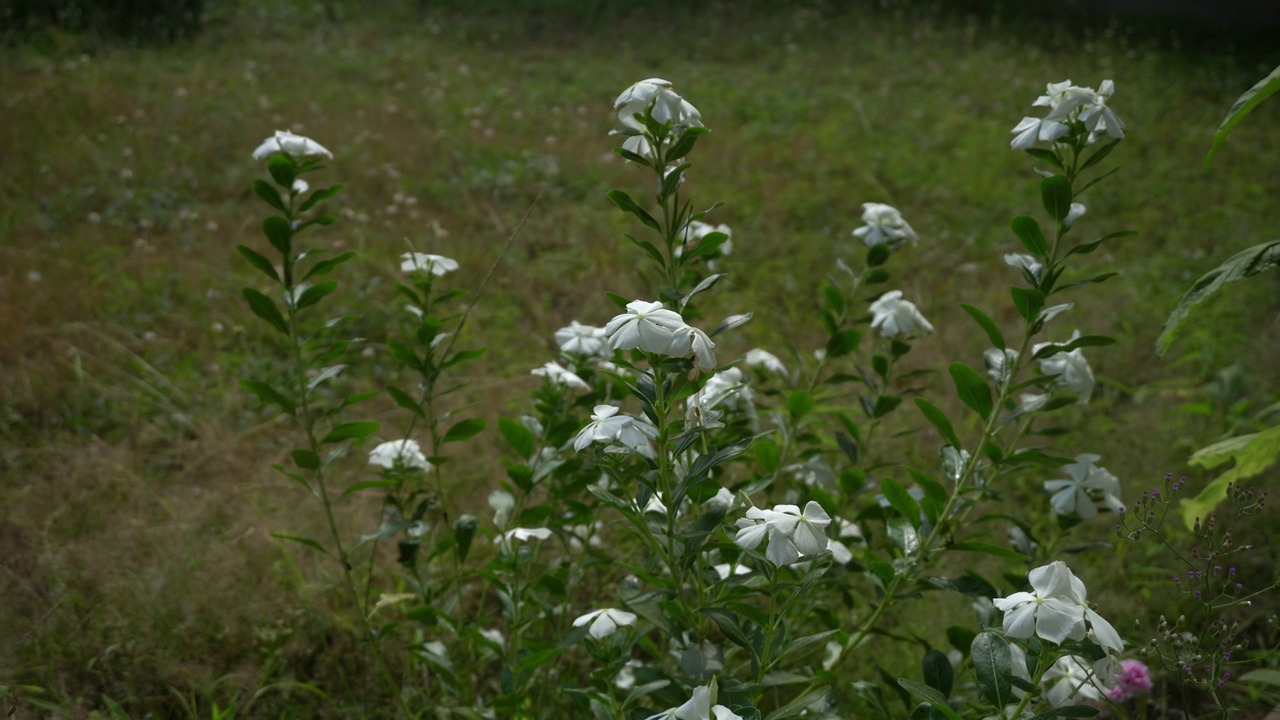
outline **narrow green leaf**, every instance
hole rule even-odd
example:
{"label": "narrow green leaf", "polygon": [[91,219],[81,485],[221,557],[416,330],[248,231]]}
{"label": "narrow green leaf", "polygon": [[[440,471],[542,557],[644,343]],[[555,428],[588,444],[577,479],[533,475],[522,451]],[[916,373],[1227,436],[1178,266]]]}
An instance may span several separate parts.
{"label": "narrow green leaf", "polygon": [[416,415],[420,418],[425,418],[425,412],[419,403],[402,390],[393,386],[387,386],[386,390],[388,394],[399,407],[408,410]]}
{"label": "narrow green leaf", "polygon": [[1225,139],[1232,129],[1250,112],[1267,97],[1280,90],[1280,66],[1254,85],[1237,99],[1215,133],[1211,147],[1205,161],[1206,167],[1208,167],[1217,149]]}
{"label": "narrow green leaf", "polygon": [[325,188],[318,189],[312,193],[310,197],[299,206],[299,212],[306,212],[319,203],[331,198],[339,193],[343,189],[344,185],[340,184],[336,184]]}
{"label": "narrow green leaf", "polygon": [[957,394],[964,404],[975,411],[984,419],[988,418],[993,408],[993,402],[990,388],[986,380],[973,369],[962,363],[956,362],[949,365],[949,371],[956,387]]}
{"label": "narrow green leaf", "polygon": [[279,193],[274,186],[260,179],[254,181],[253,185],[256,194],[275,209],[281,212],[287,213],[286,207]]}
{"label": "narrow green leaf", "polygon": [[901,396],[889,395],[882,395],[876,400],[872,414],[872,418],[881,418],[894,410],[901,404],[902,400]]}
{"label": "narrow green leaf", "polygon": [[682,132],[676,141],[668,151],[665,159],[669,162],[673,162],[686,156],[693,148],[698,137],[710,130],[703,126],[688,127]]}
{"label": "narrow green leaf", "polygon": [[291,239],[293,235],[293,229],[285,218],[273,215],[265,219],[262,226],[264,234],[275,248],[284,255],[289,254],[291,247]]}
{"label": "narrow green leaf", "polygon": [[1011,228],[1027,250],[1037,257],[1044,257],[1047,253],[1048,245],[1037,221],[1027,216],[1016,216],[1011,222]]}
{"label": "narrow green leaf", "polygon": [[1045,359],[1057,354],[1074,350],[1081,347],[1107,346],[1117,342],[1114,338],[1103,336],[1082,336],[1064,344],[1049,344],[1042,348],[1033,355],[1033,359]]}
{"label": "narrow green leaf", "polygon": [[1137,231],[1117,231],[1109,234],[1097,240],[1077,245],[1070,249],[1067,254],[1068,256],[1074,254],[1088,254],[1093,252],[1105,241],[1138,235]]}
{"label": "narrow green leaf", "polygon": [[1029,323],[1035,322],[1043,306],[1045,299],[1044,293],[1034,288],[1011,287],[1011,294],[1013,302],[1020,315]]}
{"label": "narrow green leaf", "polygon": [[1045,209],[1054,220],[1060,222],[1069,214],[1072,197],[1072,190],[1070,181],[1063,175],[1056,174],[1042,179],[1041,184],[1042,201]]}
{"label": "narrow green leaf", "polygon": [[285,412],[290,415],[296,415],[296,407],[293,401],[266,383],[257,380],[245,379],[240,381],[240,386],[266,403],[277,405]]}
{"label": "narrow green leaf", "polygon": [[940,433],[945,441],[953,447],[958,448],[963,447],[951,423],[941,409],[921,398],[916,397],[914,401],[918,408]]}
{"label": "narrow green leaf", "polygon": [[1010,703],[1012,696],[1012,661],[1010,648],[1002,637],[992,632],[982,632],[974,640],[970,648],[977,678],[979,691],[983,698],[998,708],[1003,708]]}
{"label": "narrow green leaf", "polygon": [[487,352],[487,348],[475,348],[456,352],[444,359],[440,366],[441,369],[445,369],[461,363],[481,357]]}
{"label": "narrow green leaf", "polygon": [[1205,274],[1190,287],[1166,320],[1156,344],[1156,355],[1163,355],[1171,345],[1181,323],[1193,307],[1228,283],[1258,274],[1280,264],[1280,239],[1253,246],[1235,255],[1218,267]]}
{"label": "narrow green leaf", "polygon": [[329,280],[312,285],[306,288],[296,302],[295,308],[299,310],[306,308],[317,303],[326,296],[333,293],[337,288],[339,284],[335,281]]}
{"label": "narrow green leaf", "polygon": [[1026,556],[1010,548],[976,541],[962,541],[953,543],[947,546],[948,550],[958,551],[977,552],[1007,559],[1022,561],[1026,561]]}
{"label": "narrow green leaf", "polygon": [[459,422],[450,427],[444,436],[442,442],[446,443],[460,441],[464,441],[473,437],[485,429],[486,425],[484,420],[477,418],[470,418]]}
{"label": "narrow green leaf", "polygon": [[893,509],[900,514],[914,526],[918,525],[921,515],[921,511],[917,502],[900,483],[893,479],[885,477],[881,482],[881,490]]}
{"label": "narrow green leaf", "polygon": [[634,162],[646,167],[652,167],[652,165],[648,159],[631,151],[621,148],[614,148],[613,152],[617,155],[631,162]]}
{"label": "narrow green leaf", "polygon": [[902,687],[907,690],[916,701],[934,706],[947,706],[946,697],[933,687],[919,682],[904,678],[899,678],[897,682]]}
{"label": "narrow green leaf", "polygon": [[352,484],[346,487],[340,495],[344,497],[353,493],[368,489],[382,489],[394,487],[397,483],[395,479],[385,478],[376,480],[360,481]]}
{"label": "narrow green leaf", "polygon": [[1082,718],[1093,717],[1099,715],[1101,711],[1095,707],[1084,705],[1071,705],[1054,708],[1038,714],[1034,716],[1031,720],[1048,720],[1059,717],[1070,718]]}
{"label": "narrow green leaf", "polygon": [[356,252],[347,252],[337,256],[317,262],[310,268],[303,278],[304,281],[313,277],[326,275],[333,271],[336,267],[348,261],[356,256]]}
{"label": "narrow green leaf", "polygon": [[533,455],[536,445],[536,439],[532,431],[527,428],[523,423],[501,416],[498,421],[498,428],[501,435],[516,452],[519,457],[527,460]]}
{"label": "narrow green leaf", "polygon": [[351,439],[362,441],[374,432],[380,427],[380,423],[373,421],[360,421],[342,424],[335,427],[323,438],[322,443],[333,443]]}
{"label": "narrow green leaf", "polygon": [[320,466],[320,460],[316,453],[308,449],[295,449],[291,454],[295,463],[299,468],[307,470],[317,470]]}
{"label": "narrow green leaf", "polygon": [[283,316],[272,300],[260,292],[250,288],[244,288],[242,293],[254,314],[266,321],[285,335],[289,335],[289,328]]}
{"label": "narrow green leaf", "polygon": [[803,694],[766,716],[764,720],[780,720],[801,715],[809,708],[825,701],[830,691],[827,687],[818,687]]}
{"label": "narrow green leaf", "polygon": [[299,543],[312,548],[326,555],[331,555],[318,541],[308,538],[284,534],[272,533],[272,537],[283,540]]}
{"label": "narrow green leaf", "polygon": [[631,214],[638,218],[642,223],[654,230],[661,232],[661,226],[651,215],[632,200],[628,194],[620,190],[615,190],[608,191],[607,196],[620,210]]}
{"label": "narrow green leaf", "polygon": [[1048,163],[1059,170],[1065,170],[1063,165],[1054,152],[1045,149],[1037,148],[1024,149],[1027,154],[1040,160]]}
{"label": "narrow green leaf", "polygon": [[275,283],[280,283],[280,279],[274,266],[267,258],[254,250],[244,245],[238,245],[237,249],[253,266],[272,279]]}
{"label": "narrow green leaf", "polygon": [[1082,172],[1105,159],[1119,143],[1121,139],[1115,139],[1101,147],[1090,156],[1081,166],[1079,172]]}
{"label": "narrow green leaf", "polygon": [[814,403],[814,399],[811,393],[804,390],[795,390],[788,396],[788,410],[793,420],[797,420],[801,418],[812,410]]}
{"label": "narrow green leaf", "polygon": [[742,627],[737,614],[727,609],[715,607],[705,607],[698,609],[701,613],[714,619],[725,638],[745,649],[758,661],[759,657],[756,648]]}
{"label": "narrow green leaf", "polygon": [[827,344],[826,349],[828,358],[832,358],[841,357],[847,355],[855,350],[860,342],[861,337],[861,333],[854,329],[845,329],[837,332],[832,335]]}
{"label": "narrow green leaf", "polygon": [[999,349],[1003,350],[1007,347],[1002,333],[992,320],[984,313],[973,305],[962,303],[960,305],[963,310],[973,318],[986,333],[993,346]]}
{"label": "narrow green leaf", "polygon": [[655,262],[662,268],[666,269],[666,260],[660,251],[649,241],[639,239],[628,233],[623,235],[633,244],[641,249]]}

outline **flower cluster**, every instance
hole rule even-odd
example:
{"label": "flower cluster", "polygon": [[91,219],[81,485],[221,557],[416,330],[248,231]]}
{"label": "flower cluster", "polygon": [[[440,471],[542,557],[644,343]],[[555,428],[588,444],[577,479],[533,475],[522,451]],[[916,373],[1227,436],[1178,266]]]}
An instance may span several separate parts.
{"label": "flower cluster", "polygon": [[645,720],[742,720],[742,717],[723,705],[715,704],[714,692],[711,686],[700,686],[695,688],[690,699],[679,707],[671,708],[657,714],[650,716]]}
{"label": "flower cluster", "polygon": [[632,626],[636,624],[637,616],[629,612],[611,608],[594,611],[581,616],[574,620],[573,627],[580,627],[589,623],[588,633],[594,638],[600,640],[611,635],[622,626]]}
{"label": "flower cluster", "polygon": [[258,161],[279,153],[283,153],[295,159],[309,157],[323,157],[332,159],[332,153],[320,144],[309,138],[286,131],[276,131],[274,135],[265,139],[253,153],[253,158]]}
{"label": "flower cluster", "polygon": [[1059,645],[1066,639],[1081,640],[1091,634],[1094,641],[1105,650],[1118,653],[1123,649],[1123,641],[1111,625],[1088,605],[1085,585],[1062,561],[1056,561],[1050,564],[1033,569],[1027,574],[1033,592],[1019,592],[1004,598],[993,598],[994,606],[1004,613],[1003,628],[1006,635],[1013,638],[1028,638],[1034,635]]}
{"label": "flower cluster", "polygon": [[899,289],[884,294],[869,307],[873,315],[872,328],[878,329],[885,338],[907,338],[934,332],[934,328],[911,302],[901,299],[903,294]]}
{"label": "flower cluster", "polygon": [[694,106],[675,92],[672,83],[660,78],[650,78],[633,84],[621,93],[614,102],[614,108],[624,129],[613,132],[631,136],[621,145],[623,149],[649,160],[656,158],[651,138],[646,134],[645,124],[636,116],[642,116],[647,112],[655,122],[677,129],[702,126],[700,113]]}
{"label": "flower cluster", "polygon": [[1114,91],[1114,83],[1108,79],[1103,81],[1098,90],[1072,85],[1070,80],[1048,84],[1046,94],[1038,98],[1032,105],[1038,107],[1048,107],[1051,111],[1043,118],[1025,117],[1011,130],[1016,135],[1010,146],[1016,150],[1032,148],[1040,141],[1054,142],[1071,134],[1073,123],[1080,123],[1088,134],[1086,143],[1093,143],[1105,135],[1118,140],[1124,137],[1124,124],[1107,104]]}
{"label": "flower cluster", "polygon": [[634,300],[626,306],[627,312],[613,318],[604,328],[610,347],[616,350],[640,349],[645,352],[674,357],[685,357],[694,356],[699,369],[706,372],[712,371],[716,368],[715,344],[703,331],[687,324],[677,312],[663,308],[663,303]]}
{"label": "flower cluster", "polygon": [[426,472],[433,468],[422,452],[418,443],[411,439],[403,439],[381,443],[369,453],[369,464],[389,469],[394,469],[398,466],[404,468],[415,468]]}
{"label": "flower cluster", "polygon": [[620,408],[610,405],[597,405],[591,418],[591,422],[579,432],[574,441],[574,448],[579,452],[595,442],[621,444],[623,452],[631,451],[650,458],[654,457],[654,450],[650,442],[658,436],[657,428],[645,419],[628,415],[619,415]]}
{"label": "flower cluster", "polygon": [[443,256],[417,252],[411,252],[402,254],[401,272],[427,272],[434,276],[442,276],[459,268],[459,264],[454,260]]}
{"label": "flower cluster", "polygon": [[1094,496],[1099,494],[1103,502],[1113,511],[1118,512],[1125,508],[1120,498],[1120,484],[1118,479],[1104,468],[1095,465],[1101,456],[1086,453],[1077,456],[1076,462],[1062,467],[1070,475],[1070,479],[1058,479],[1046,481],[1044,485],[1045,489],[1054,493],[1050,501],[1053,513],[1057,515],[1077,515],[1083,519],[1091,519],[1097,515]]}
{"label": "flower cluster", "polygon": [[863,203],[862,221],[866,224],[854,230],[853,235],[861,239],[869,249],[884,244],[891,250],[898,250],[908,241],[915,243],[919,237],[896,208],[880,203]]}
{"label": "flower cluster", "polygon": [[[1091,397],[1095,384],[1095,379],[1091,368],[1080,347],[1066,352],[1061,352],[1041,360],[1041,370],[1046,375],[1057,376],[1059,385],[1064,387],[1078,395],[1080,404],[1086,404]],[[1039,351],[1052,343],[1038,343],[1033,348],[1033,353]],[[1072,335],[1069,342],[1078,339],[1081,335],[1077,329]],[[1064,310],[1071,306],[1048,308],[1045,313],[1060,308]]]}
{"label": "flower cluster", "polygon": [[748,550],[757,548],[767,535],[769,542],[765,555],[768,560],[777,566],[790,565],[803,556],[817,555],[828,549],[828,539],[824,530],[833,520],[816,501],[809,501],[802,512],[797,505],[777,504],[771,511],[754,508],[747,509],[746,517],[737,521],[738,531],[735,536],[735,543]]}

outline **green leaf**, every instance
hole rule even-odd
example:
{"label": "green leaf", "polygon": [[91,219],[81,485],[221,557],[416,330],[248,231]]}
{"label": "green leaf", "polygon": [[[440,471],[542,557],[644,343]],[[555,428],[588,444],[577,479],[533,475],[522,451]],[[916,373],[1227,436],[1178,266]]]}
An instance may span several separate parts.
{"label": "green leaf", "polygon": [[668,151],[665,160],[669,163],[680,159],[687,155],[693,148],[698,137],[710,131],[708,128],[701,126],[686,128]]}
{"label": "green leaf", "polygon": [[244,288],[242,293],[254,314],[266,321],[285,335],[289,335],[289,328],[283,316],[272,300],[260,292],[250,288]]}
{"label": "green leaf", "polygon": [[1115,139],[1101,147],[1090,156],[1080,167],[1079,172],[1082,172],[1105,159],[1119,143],[1121,139]]}
{"label": "green leaf", "polygon": [[873,407],[872,418],[881,418],[894,410],[901,404],[902,400],[901,396],[889,395],[881,395],[876,401]]}
{"label": "green leaf", "polygon": [[620,309],[625,309],[629,301],[623,296],[609,291],[605,291],[604,295]]}
{"label": "green leaf", "polygon": [[666,268],[666,262],[664,257],[660,251],[649,241],[639,239],[628,233],[623,235],[633,244],[640,248],[653,260],[662,268]]}
{"label": "green leaf", "polygon": [[254,250],[244,245],[238,245],[237,250],[255,267],[272,279],[275,283],[280,283],[280,279],[274,266],[267,258]]}
{"label": "green leaf", "polygon": [[453,425],[445,434],[442,441],[444,443],[460,441],[464,441],[473,437],[485,429],[486,425],[485,420],[478,418],[470,418],[459,422]]}
{"label": "green leaf", "polygon": [[1012,700],[1012,661],[1010,648],[1002,637],[992,632],[982,632],[974,640],[970,649],[978,682],[978,689],[983,698],[998,708],[1004,708]]}
{"label": "green leaf", "polygon": [[946,546],[948,550],[959,551],[978,552],[1012,560],[1026,561],[1026,556],[1010,548],[976,541],[959,541]]}
{"label": "green leaf", "polygon": [[398,481],[390,478],[381,479],[356,482],[346,487],[341,494],[342,497],[367,489],[381,489],[394,487]]}
{"label": "green leaf", "polygon": [[284,534],[272,533],[272,537],[283,540],[291,541],[305,545],[314,549],[326,555],[331,555],[318,541],[308,538]]}
{"label": "green leaf", "polygon": [[764,720],[782,720],[800,715],[809,708],[825,701],[830,691],[827,687],[818,687],[805,693],[766,716]]}
{"label": "green leaf", "polygon": [[408,410],[416,415],[420,418],[425,418],[425,413],[420,404],[416,401],[404,391],[393,386],[387,386],[386,390],[388,394],[399,407]]}
{"label": "green leaf", "polygon": [[1037,148],[1024,149],[1027,154],[1040,160],[1048,163],[1058,169],[1065,170],[1063,164],[1057,157],[1055,153],[1049,150]]}
{"label": "green leaf", "polygon": [[888,244],[879,244],[869,248],[867,255],[867,263],[868,267],[877,267],[884,264],[889,259],[891,252]]}
{"label": "green leaf", "polygon": [[1204,518],[1220,502],[1225,498],[1228,485],[1260,474],[1273,464],[1280,456],[1280,425],[1260,432],[1227,439],[1200,449],[1193,454],[1188,463],[1210,469],[1234,460],[1234,466],[1208,483],[1194,498],[1184,498],[1179,509],[1185,524],[1191,529],[1197,518]]}
{"label": "green leaf", "polygon": [[303,277],[304,281],[313,277],[325,275],[331,272],[338,266],[357,256],[355,252],[347,252],[334,257],[316,262]]}
{"label": "green leaf", "polygon": [[284,153],[278,153],[271,156],[268,161],[268,168],[269,172],[275,181],[282,187],[287,188],[291,188],[296,177],[297,164],[290,156]]}
{"label": "green leaf", "polygon": [[454,524],[455,553],[460,563],[465,561],[477,531],[477,522],[474,516],[467,514],[460,517]]}
{"label": "green leaf", "polygon": [[287,213],[286,207],[279,193],[274,186],[260,179],[254,181],[253,185],[256,194],[263,200],[273,207],[281,212]]}
{"label": "green leaf", "polygon": [[1011,294],[1013,302],[1020,315],[1029,323],[1034,323],[1038,317],[1045,300],[1044,293],[1035,288],[1011,287]]}
{"label": "green leaf", "polygon": [[661,227],[657,221],[651,215],[632,200],[628,194],[620,190],[615,190],[608,191],[607,196],[620,210],[634,215],[644,224],[654,230],[661,232]]}
{"label": "green leaf", "polygon": [[296,302],[295,308],[299,310],[306,308],[317,303],[326,296],[333,293],[338,288],[338,282],[330,280],[318,283],[306,288]]}
{"label": "green leaf", "polygon": [[459,351],[449,356],[441,363],[440,368],[445,369],[461,363],[481,357],[487,352],[487,348],[478,348]]}
{"label": "green leaf", "polygon": [[335,427],[323,438],[322,443],[333,443],[351,439],[362,441],[374,432],[380,427],[380,423],[373,421],[361,421],[342,424]]}
{"label": "green leaf", "polygon": [[1075,718],[1083,718],[1096,716],[1101,712],[1098,708],[1085,705],[1073,705],[1054,708],[1038,714],[1034,716],[1031,720],[1049,720],[1056,717]]}
{"label": "green leaf", "polygon": [[1077,245],[1070,249],[1067,254],[1068,256],[1074,254],[1088,254],[1093,252],[1104,242],[1108,240],[1137,236],[1139,234],[1135,231],[1119,231],[1108,234],[1097,240]]}
{"label": "green leaf", "polygon": [[900,677],[898,684],[910,693],[913,698],[920,702],[935,708],[950,720],[961,720],[960,716],[948,706],[946,697],[931,686]]}
{"label": "green leaf", "polygon": [[801,418],[812,410],[814,403],[814,398],[810,392],[803,390],[795,390],[788,396],[788,410],[793,420],[797,420]]}
{"label": "green leaf", "polygon": [[956,387],[957,394],[964,404],[975,411],[984,419],[988,418],[993,408],[993,402],[990,389],[985,379],[971,368],[959,362],[949,365],[949,371]]}
{"label": "green leaf", "polygon": [[1074,350],[1081,347],[1091,347],[1112,345],[1116,342],[1114,338],[1102,336],[1082,336],[1064,344],[1049,344],[1042,348],[1033,355],[1033,359],[1045,359],[1057,354]]}
{"label": "green leaf", "polygon": [[660,199],[670,197],[682,181],[683,174],[691,165],[688,163],[683,163],[673,167],[668,166],[660,185],[659,192]]}
{"label": "green leaf", "polygon": [[961,448],[962,446],[951,423],[941,409],[925,400],[917,397],[914,401],[918,408],[940,433],[947,443],[956,448]]}
{"label": "green leaf", "polygon": [[316,453],[308,449],[297,449],[291,452],[292,458],[297,466],[302,469],[309,470],[317,470],[320,466],[320,460]]}
{"label": "green leaf", "polygon": [[881,489],[892,508],[900,514],[914,526],[918,524],[921,516],[920,508],[917,502],[901,484],[891,478],[886,477],[881,480]]}
{"label": "green leaf", "polygon": [[1261,683],[1276,686],[1280,686],[1280,670],[1265,668],[1259,668],[1246,673],[1239,677],[1239,681]]}
{"label": "green leaf", "polygon": [[769,473],[775,472],[779,469],[781,460],[780,448],[773,440],[763,439],[755,442],[755,453],[757,460],[765,471]]}
{"label": "green leaf", "polygon": [[954,681],[954,672],[950,661],[946,654],[936,650],[929,650],[925,655],[922,661],[923,676],[927,685],[935,689],[945,698],[950,696]]}
{"label": "green leaf", "polygon": [[528,459],[534,454],[536,439],[532,431],[527,428],[524,424],[501,416],[498,421],[499,432],[502,436],[521,458]]}
{"label": "green leaf", "polygon": [[962,302],[960,305],[963,310],[972,317],[987,334],[993,346],[1001,350],[1006,348],[1005,340],[1000,330],[988,316],[976,307]]}
{"label": "green leaf", "polygon": [[273,215],[265,219],[262,226],[264,234],[275,248],[284,255],[289,255],[291,246],[291,239],[294,232],[289,223],[285,218]]}
{"label": "green leaf", "polygon": [[1250,112],[1267,97],[1280,90],[1280,66],[1254,85],[1237,99],[1215,133],[1212,144],[1205,161],[1206,167],[1208,167],[1217,149],[1232,129]]}
{"label": "green leaf", "polygon": [[306,212],[319,203],[333,197],[343,189],[344,185],[340,184],[336,184],[331,186],[314,191],[311,195],[299,208],[299,212]]}
{"label": "green leaf", "polygon": [[1072,190],[1070,181],[1064,176],[1056,174],[1042,179],[1041,184],[1042,201],[1045,209],[1057,222],[1061,222],[1069,214],[1072,197]]}
{"label": "green leaf", "polygon": [[737,614],[724,608],[714,607],[705,607],[698,611],[714,619],[725,638],[745,649],[758,661],[760,660],[756,649],[750,638],[742,627]]}
{"label": "green leaf", "polygon": [[861,338],[861,333],[854,329],[845,329],[833,334],[829,340],[826,347],[827,357],[832,358],[841,357],[847,355],[857,348]]}
{"label": "green leaf", "polygon": [[1221,265],[1202,276],[1187,291],[1166,320],[1156,344],[1156,355],[1163,355],[1171,345],[1180,324],[1193,307],[1227,283],[1258,274],[1280,264],[1280,240],[1275,240],[1251,247],[1233,256]]}
{"label": "green leaf", "polygon": [[1048,245],[1037,221],[1027,216],[1016,216],[1011,222],[1011,228],[1027,250],[1036,256],[1041,257],[1047,255]]}
{"label": "green leaf", "polygon": [[240,381],[240,386],[266,403],[277,405],[288,414],[296,415],[296,407],[293,401],[266,383],[257,380],[245,379]]}
{"label": "green leaf", "polygon": [[613,149],[613,152],[624,159],[641,165],[647,167],[652,167],[652,164],[644,157],[633,152],[619,147]]}

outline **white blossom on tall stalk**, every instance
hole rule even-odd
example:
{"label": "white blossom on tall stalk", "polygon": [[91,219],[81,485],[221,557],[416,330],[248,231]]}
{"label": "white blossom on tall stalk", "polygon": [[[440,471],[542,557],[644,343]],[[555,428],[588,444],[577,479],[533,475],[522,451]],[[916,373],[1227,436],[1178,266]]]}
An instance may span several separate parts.
{"label": "white blossom on tall stalk", "polygon": [[[1058,376],[1058,384],[1067,388],[1078,395],[1080,405],[1089,402],[1096,381],[1089,364],[1080,347],[1067,352],[1061,352],[1040,361],[1042,371],[1045,375]],[[1038,343],[1033,348],[1033,354],[1039,351],[1052,343]],[[1076,329],[1068,342],[1073,341],[1080,337],[1080,333]]]}
{"label": "white blossom on tall stalk", "polygon": [[1044,698],[1054,707],[1085,702],[1100,702],[1105,694],[1105,689],[1086,659],[1078,656],[1068,655],[1058,658],[1055,662],[1043,675],[1042,684],[1048,687]]}
{"label": "white blossom on tall stalk", "polygon": [[634,300],[626,305],[627,312],[611,319],[604,329],[611,348],[617,350],[639,349],[648,353],[667,354],[678,334],[688,327],[678,313],[663,307],[662,303]]}
{"label": "white blossom on tall stalk", "polygon": [[611,355],[604,329],[583,324],[573,319],[569,325],[556,331],[554,338],[561,352],[568,355],[609,357]]}
{"label": "white blossom on tall stalk", "polygon": [[734,542],[745,549],[756,549],[767,535],[769,542],[765,557],[776,566],[788,565],[797,561],[801,556],[816,555],[828,549],[828,541],[824,530],[831,522],[831,518],[817,502],[809,501],[802,512],[797,505],[777,504],[771,511],[754,508],[747,509],[746,517],[737,521],[738,530]]}
{"label": "white blossom on tall stalk", "polygon": [[619,414],[620,409],[614,406],[602,404],[595,406],[591,421],[575,438],[574,447],[579,452],[595,442],[611,443],[615,442],[630,450],[649,458],[655,457],[651,441],[657,438],[658,429],[645,419]]}
{"label": "white blossom on tall stalk", "polygon": [[1062,561],[1056,561],[1032,570],[1027,574],[1033,592],[1019,592],[1004,598],[993,598],[994,606],[1004,613],[1003,630],[1009,638],[1023,639],[1034,635],[1060,645],[1065,639],[1082,640],[1091,633],[1099,646],[1118,654],[1123,648],[1123,642],[1112,626],[1088,605],[1085,585]]}
{"label": "white blossom on tall stalk", "polygon": [[1050,108],[1049,113],[1043,118],[1025,117],[1011,130],[1016,135],[1010,146],[1015,150],[1033,148],[1039,141],[1050,142],[1057,141],[1071,132],[1070,125],[1074,122],[1081,122],[1089,133],[1086,142],[1093,143],[1105,136],[1117,139],[1124,138],[1123,123],[1108,105],[1109,100],[1114,91],[1114,82],[1108,79],[1103,81],[1098,90],[1072,85],[1070,80],[1047,84],[1046,94],[1038,97],[1033,106]]}
{"label": "white blossom on tall stalk", "polygon": [[753,395],[740,368],[732,367],[720,371],[709,377],[704,385],[694,396],[703,408],[709,410],[723,405],[726,409],[746,412],[754,414]]}
{"label": "white blossom on tall stalk", "polygon": [[742,720],[741,716],[737,715],[725,706],[713,703],[712,691],[709,686],[700,686],[695,688],[690,699],[683,704],[648,717],[646,720]]}
{"label": "white blossom on tall stalk", "polygon": [[1006,253],[1004,256],[1004,262],[1008,265],[1022,270],[1034,280],[1034,284],[1038,284],[1042,278],[1043,265],[1038,259],[1031,255],[1023,253]]}
{"label": "white blossom on tall stalk", "polygon": [[1124,506],[1119,496],[1121,491],[1119,480],[1106,469],[1095,465],[1101,456],[1086,453],[1078,455],[1075,462],[1061,468],[1070,475],[1070,479],[1058,479],[1045,481],[1044,488],[1054,494],[1050,501],[1054,515],[1077,515],[1086,520],[1095,517],[1098,511],[1095,505],[1095,498],[1100,499],[1113,511],[1119,512]]}
{"label": "white blossom on tall stalk", "polygon": [[411,439],[402,439],[382,443],[375,447],[369,454],[369,464],[393,470],[397,465],[408,468],[414,468],[424,471],[430,471],[433,467],[422,452],[418,443]]}
{"label": "white blossom on tall stalk", "polygon": [[459,265],[455,260],[439,255],[415,252],[411,252],[402,254],[401,272],[413,272],[418,271],[427,272],[438,277],[458,269]]}
{"label": "white blossom on tall stalk", "polygon": [[573,623],[574,628],[590,623],[588,633],[594,638],[601,640],[611,635],[622,626],[635,626],[637,618],[635,614],[625,611],[610,608],[606,608],[588,613],[575,619]]}
{"label": "white blossom on tall stalk", "polygon": [[758,348],[747,351],[745,358],[745,362],[750,366],[755,367],[762,367],[767,370],[783,376],[787,376],[787,370],[785,366],[778,357],[769,352]]}
{"label": "white blossom on tall stalk", "polygon": [[868,248],[883,244],[888,246],[890,250],[898,250],[908,241],[913,243],[918,241],[918,235],[904,219],[899,211],[891,206],[879,203],[863,203],[863,213],[861,218],[865,225],[854,230],[853,235],[861,239]]}
{"label": "white blossom on tall stalk", "polygon": [[488,502],[491,507],[495,512],[494,519],[495,526],[499,528],[504,528],[510,520],[515,507],[515,501],[513,496],[508,492],[501,490],[495,490],[489,495]]}
{"label": "white blossom on tall stalk", "polygon": [[581,390],[590,390],[590,386],[580,377],[570,369],[566,368],[555,362],[547,362],[542,367],[532,370],[531,374],[543,377],[551,384],[558,387],[566,387]]}
{"label": "white blossom on tall stalk", "polygon": [[694,106],[675,92],[672,82],[659,78],[651,78],[637,82],[626,89],[615,99],[614,107],[620,122],[626,127],[636,131],[643,131],[645,126],[634,117],[650,109],[652,118],[659,123],[670,123],[675,127],[689,127],[702,126],[700,113]]}
{"label": "white blossom on tall stalk", "polygon": [[253,153],[253,158],[259,160],[264,159],[278,153],[285,153],[295,158],[316,157],[324,157],[332,159],[332,153],[312,139],[286,131],[277,130],[274,135],[265,139]]}
{"label": "white blossom on tall stalk", "polygon": [[901,299],[903,294],[899,289],[884,294],[869,307],[873,315],[872,328],[878,329],[885,338],[906,338],[934,332],[934,328],[911,302]]}
{"label": "white blossom on tall stalk", "polygon": [[668,350],[662,353],[674,357],[688,357],[692,354],[695,360],[695,365],[704,372],[710,372],[716,369],[717,362],[714,350],[715,344],[705,332],[693,326],[686,325],[675,332]]}

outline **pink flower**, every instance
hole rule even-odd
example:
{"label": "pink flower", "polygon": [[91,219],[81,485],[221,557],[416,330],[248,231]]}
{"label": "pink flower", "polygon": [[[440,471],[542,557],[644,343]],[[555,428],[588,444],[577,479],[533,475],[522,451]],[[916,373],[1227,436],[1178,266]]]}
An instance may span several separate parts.
{"label": "pink flower", "polygon": [[1121,661],[1122,671],[1117,677],[1115,686],[1107,691],[1107,696],[1114,701],[1119,702],[1150,692],[1153,686],[1149,668],[1141,661],[1129,659]]}

